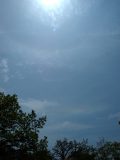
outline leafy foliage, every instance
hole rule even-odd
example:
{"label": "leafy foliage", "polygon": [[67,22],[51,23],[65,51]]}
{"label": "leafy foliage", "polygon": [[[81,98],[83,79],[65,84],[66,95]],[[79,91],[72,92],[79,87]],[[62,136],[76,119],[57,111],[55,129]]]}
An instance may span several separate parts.
{"label": "leafy foliage", "polygon": [[[46,156],[47,154],[47,137],[42,138],[44,139],[39,139],[39,131],[44,125],[46,121],[46,117],[42,117],[38,118],[37,117],[36,113],[32,110],[31,113],[24,113],[19,105],[18,100],[16,95],[5,95],[4,93],[0,93],[0,153],[1,159],[16,159],[16,157],[19,157],[19,159],[25,158],[23,159],[29,159],[29,157],[33,157],[34,160],[35,158],[36,152],[39,152],[39,157],[40,155],[40,153],[46,152]],[[9,158],[8,156],[9,154]]]}

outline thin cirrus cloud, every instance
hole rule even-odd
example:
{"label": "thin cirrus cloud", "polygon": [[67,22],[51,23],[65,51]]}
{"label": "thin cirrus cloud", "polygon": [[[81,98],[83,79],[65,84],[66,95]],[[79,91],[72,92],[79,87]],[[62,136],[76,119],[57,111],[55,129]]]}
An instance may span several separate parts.
{"label": "thin cirrus cloud", "polygon": [[5,92],[5,89],[1,87],[0,88],[0,92]]}
{"label": "thin cirrus cloud", "polygon": [[51,110],[51,106],[53,109],[53,107],[58,105],[58,104],[54,102],[50,102],[46,100],[41,101],[43,100],[29,99],[27,100],[21,100],[21,105],[27,110],[34,110],[38,113],[44,112],[45,114],[45,112],[49,107]]}
{"label": "thin cirrus cloud", "polygon": [[70,121],[66,121],[62,123],[58,123],[54,125],[48,126],[47,130],[52,131],[52,132],[55,131],[65,131],[63,130],[72,131],[78,131],[83,130],[90,129],[94,128],[94,125],[83,124],[79,123],[74,123]]}
{"label": "thin cirrus cloud", "polygon": [[[80,116],[82,117],[92,116],[96,114],[97,113],[103,112],[103,108],[102,111],[99,107],[98,109],[90,107],[91,106],[86,107],[64,106],[64,104],[60,104],[56,102],[47,101],[47,100],[28,99],[26,100],[20,100],[21,105],[23,109],[27,112],[32,111],[30,110],[35,110],[38,116],[40,115],[41,116],[47,115],[47,123],[43,132],[48,136],[49,139],[53,139],[54,138],[50,135],[53,134],[57,134],[58,137],[61,136],[61,133],[67,133],[69,132],[71,134],[75,132],[76,132],[77,135],[81,130],[84,131],[95,128],[96,124],[85,122],[82,119],[81,123],[78,117],[76,123],[75,120],[77,118],[70,118],[73,117]],[[51,145],[53,143],[52,141]],[[68,136],[69,138],[69,133]],[[57,138],[56,135],[55,137]],[[81,118],[83,119],[85,118]],[[91,111],[92,110],[94,111]]]}
{"label": "thin cirrus cloud", "polygon": [[88,105],[84,106],[80,105],[81,106],[72,107],[74,106],[66,106],[62,104],[56,103],[58,102],[53,102],[45,100],[29,99],[27,100],[20,100],[21,104],[23,108],[29,111],[31,110],[35,110],[38,113],[44,113],[48,115],[51,114],[62,113],[66,114],[67,113],[68,115],[72,115],[76,114],[74,115],[80,114],[78,115],[82,114],[86,115],[99,113],[104,111],[108,109],[108,108],[104,106],[100,107],[101,106],[96,107]]}
{"label": "thin cirrus cloud", "polygon": [[9,73],[8,60],[6,59],[1,59],[0,62],[0,74],[1,74],[4,81],[4,82],[8,82],[9,80]]}
{"label": "thin cirrus cloud", "polygon": [[118,112],[116,113],[110,114],[108,117],[108,119],[112,120],[110,119],[115,119],[119,120],[120,118],[120,112]]}

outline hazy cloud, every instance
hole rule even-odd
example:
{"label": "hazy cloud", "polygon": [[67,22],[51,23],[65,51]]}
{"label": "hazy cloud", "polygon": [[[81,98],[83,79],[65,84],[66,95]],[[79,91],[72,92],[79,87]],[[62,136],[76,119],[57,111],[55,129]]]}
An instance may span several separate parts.
{"label": "hazy cloud", "polygon": [[120,120],[120,112],[116,112],[118,113],[110,114],[108,118],[111,119],[116,119]]}
{"label": "hazy cloud", "polygon": [[0,92],[5,92],[5,89],[1,87],[0,88]]}
{"label": "hazy cloud", "polygon": [[74,131],[87,130],[85,129],[95,128],[93,127],[95,126],[86,124],[74,123],[69,121],[65,121],[65,122],[58,123],[54,125],[48,126],[48,130],[55,131],[53,130],[57,131],[61,131],[59,130],[64,131],[65,130],[73,132]]}
{"label": "hazy cloud", "polygon": [[3,76],[4,82],[8,82],[9,78],[9,73],[8,60],[6,59],[1,59],[0,62],[0,74]]}
{"label": "hazy cloud", "polygon": [[41,113],[46,114],[47,109],[50,110],[52,110],[50,109],[57,106],[57,103],[53,102],[50,102],[46,100],[39,100],[33,99],[29,99],[27,100],[21,100],[21,104],[25,110],[34,110],[38,113]]}

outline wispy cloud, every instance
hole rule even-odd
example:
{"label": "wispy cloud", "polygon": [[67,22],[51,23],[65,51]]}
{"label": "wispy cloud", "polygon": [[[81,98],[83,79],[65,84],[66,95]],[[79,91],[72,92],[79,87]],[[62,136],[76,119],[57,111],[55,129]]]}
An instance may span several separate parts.
{"label": "wispy cloud", "polygon": [[118,113],[110,114],[108,117],[108,119],[116,119],[120,120],[120,112],[116,112]]}
{"label": "wispy cloud", "polygon": [[4,82],[8,82],[9,78],[9,73],[8,60],[3,58],[3,59],[0,60],[0,74],[3,76]]}
{"label": "wispy cloud", "polygon": [[41,100],[33,99],[29,99],[27,100],[21,100],[21,103],[22,105],[25,110],[35,110],[36,112],[40,112],[44,114],[46,114],[47,109],[48,110],[52,110],[50,109],[58,104],[54,102],[50,102],[46,100]]}
{"label": "wispy cloud", "polygon": [[83,130],[93,128],[95,127],[93,125],[78,123],[74,123],[70,121],[63,121],[65,122],[55,124],[50,126],[48,126],[48,130],[55,131],[65,130],[63,129],[67,130],[66,129],[70,131],[70,130],[74,131],[72,130],[76,131],[79,130]]}
{"label": "wispy cloud", "polygon": [[86,105],[82,106],[84,105],[80,105],[77,107],[69,107],[69,112],[71,112],[73,114],[85,114],[83,115],[93,114],[107,110],[107,107],[103,106],[105,107],[103,107],[96,105],[97,106],[91,105],[93,106],[89,105]]}
{"label": "wispy cloud", "polygon": [[100,114],[108,110],[108,107],[104,106],[96,105],[97,106],[91,105],[80,105],[80,104],[75,106],[71,105],[66,105],[66,104],[55,101],[50,101],[46,99],[26,99],[20,101],[24,110],[27,111],[35,110],[38,114],[47,115],[47,116],[49,120],[53,118],[53,117],[58,121],[62,120],[61,116],[59,115],[62,115],[63,119],[69,121],[70,118],[71,120],[71,117],[78,117],[80,116],[83,120],[84,118],[84,116],[93,116],[97,114]]}
{"label": "wispy cloud", "polygon": [[25,100],[21,100],[21,103],[24,109],[27,110],[32,110],[32,109],[36,111],[37,112],[39,112],[50,115],[59,114],[57,115],[62,114],[64,115],[67,114],[70,116],[73,115],[86,115],[95,114],[99,112],[105,111],[107,109],[106,107],[94,106],[96,107],[92,106],[81,106],[83,105],[76,106],[72,107],[74,106],[68,106],[63,104],[57,103],[59,102],[54,102],[46,100],[32,99],[29,99]]}
{"label": "wispy cloud", "polygon": [[5,89],[1,87],[0,88],[0,92],[5,92]]}

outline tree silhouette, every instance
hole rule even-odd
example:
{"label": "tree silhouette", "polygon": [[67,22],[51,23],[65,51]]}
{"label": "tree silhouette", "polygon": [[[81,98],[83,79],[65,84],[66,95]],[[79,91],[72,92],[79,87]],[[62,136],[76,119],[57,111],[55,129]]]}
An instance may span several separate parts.
{"label": "tree silhouette", "polygon": [[39,158],[41,152],[43,155],[43,151],[47,156],[47,137],[42,138],[44,139],[39,139],[39,131],[44,125],[46,121],[46,116],[38,118],[36,114],[32,109],[31,113],[26,113],[22,111],[20,106],[18,102],[18,99],[16,95],[5,95],[4,93],[0,93],[0,159],[10,159],[14,160],[17,156],[17,159],[36,159],[35,156],[39,151]]}
{"label": "tree silhouette", "polygon": [[73,147],[73,142],[72,141],[68,141],[65,137],[63,140],[57,140],[55,146],[53,148],[53,154],[55,159],[64,160],[68,158],[71,154]]}
{"label": "tree silhouette", "polygon": [[99,160],[119,160],[120,158],[120,143],[118,142],[114,142],[106,141],[103,139],[102,138],[98,144],[97,152],[96,159]]}
{"label": "tree silhouette", "polygon": [[77,160],[79,159],[83,160],[87,159],[89,160],[93,160],[95,156],[94,152],[94,148],[93,147],[88,145],[88,141],[83,139],[83,141],[82,142],[78,142],[74,140],[75,141],[70,141],[65,138],[62,140],[57,140],[55,146],[53,148],[53,154],[55,159],[60,160],[64,160],[68,159],[66,160],[73,159]]}

